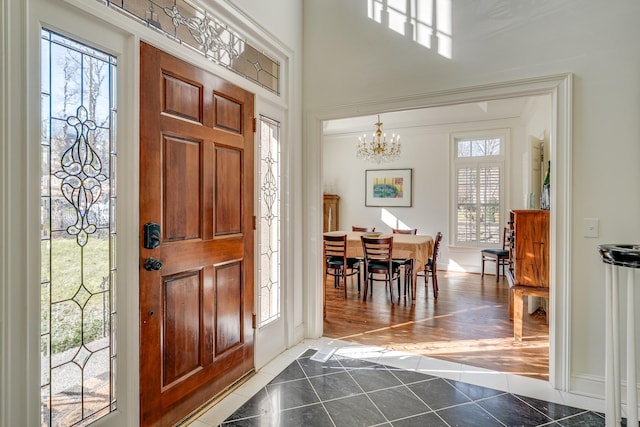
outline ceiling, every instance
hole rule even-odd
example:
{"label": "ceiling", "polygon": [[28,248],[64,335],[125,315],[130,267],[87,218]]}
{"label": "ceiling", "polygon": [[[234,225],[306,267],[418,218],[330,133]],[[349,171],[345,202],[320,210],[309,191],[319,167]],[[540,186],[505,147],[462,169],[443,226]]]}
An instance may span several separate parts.
{"label": "ceiling", "polygon": [[[529,96],[527,97],[520,97],[437,107],[433,107],[401,111],[381,113],[380,118],[384,125],[383,130],[392,131],[400,128],[449,124],[490,120],[520,118],[526,110],[528,106],[537,97]],[[323,121],[323,131],[324,135],[358,132],[370,132],[374,129],[374,125],[377,121],[377,116],[373,115]]]}

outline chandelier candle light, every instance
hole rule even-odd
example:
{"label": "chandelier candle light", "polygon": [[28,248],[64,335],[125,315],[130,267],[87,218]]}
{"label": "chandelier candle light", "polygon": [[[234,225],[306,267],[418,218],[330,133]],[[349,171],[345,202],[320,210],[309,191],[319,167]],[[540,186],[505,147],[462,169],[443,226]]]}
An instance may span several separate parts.
{"label": "chandelier candle light", "polygon": [[382,123],[380,120],[380,115],[378,115],[378,122],[375,124],[376,130],[372,137],[371,141],[367,142],[366,139],[366,134],[359,138],[359,142],[357,146],[357,157],[359,158],[377,163],[390,162],[398,159],[401,151],[400,136],[393,134],[389,142],[386,139],[386,134],[383,134],[382,129]]}

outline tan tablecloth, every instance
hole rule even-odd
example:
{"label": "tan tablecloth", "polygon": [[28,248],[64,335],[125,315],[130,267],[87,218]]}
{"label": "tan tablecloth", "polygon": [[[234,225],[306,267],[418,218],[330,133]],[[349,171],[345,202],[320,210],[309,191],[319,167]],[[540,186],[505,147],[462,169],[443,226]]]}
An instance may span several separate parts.
{"label": "tan tablecloth", "polygon": [[[393,234],[393,258],[410,258],[414,260],[413,279],[413,286],[412,299],[415,300],[417,277],[418,270],[422,270],[424,265],[432,255],[433,249],[433,237],[428,235]],[[323,233],[327,235],[336,235],[347,234],[347,257],[363,257],[363,251],[360,237],[367,233],[347,231],[335,231]]]}

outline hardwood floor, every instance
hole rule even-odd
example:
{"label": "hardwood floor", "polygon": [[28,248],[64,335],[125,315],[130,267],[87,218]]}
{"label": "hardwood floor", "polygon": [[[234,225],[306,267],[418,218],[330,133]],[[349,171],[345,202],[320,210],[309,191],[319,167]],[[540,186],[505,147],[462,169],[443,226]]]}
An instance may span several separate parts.
{"label": "hardwood floor", "polygon": [[[383,282],[374,282],[374,294],[364,303],[357,289],[357,279],[353,277],[347,280],[347,298],[345,302],[343,289],[334,288],[331,276],[326,282],[327,314],[324,324],[324,336],[384,347],[503,372],[540,379],[548,380],[549,334],[544,312],[527,313],[525,297],[525,317],[523,321],[523,342],[515,343],[513,337],[513,322],[508,319],[508,284],[504,277],[496,284],[495,276],[487,275],[483,278],[478,274],[438,271],[439,298],[434,301],[430,281],[427,295],[423,278],[418,277],[416,304],[412,306],[409,298],[402,297],[399,304],[391,305],[388,292]],[[393,288],[397,299],[397,286]]]}

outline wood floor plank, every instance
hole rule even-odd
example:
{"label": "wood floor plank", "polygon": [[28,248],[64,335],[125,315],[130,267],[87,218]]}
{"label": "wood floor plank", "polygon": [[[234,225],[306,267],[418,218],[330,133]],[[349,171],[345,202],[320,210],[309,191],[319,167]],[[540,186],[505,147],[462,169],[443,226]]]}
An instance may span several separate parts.
{"label": "wood floor plank", "polygon": [[[335,289],[332,279],[326,282],[327,316],[324,322],[324,336],[384,347],[493,370],[545,380],[549,380],[549,332],[545,315],[541,310],[528,315],[525,301],[522,343],[515,342],[513,335],[513,324],[508,315],[508,283],[503,277],[497,284],[494,276],[488,275],[483,278],[478,274],[439,271],[439,298],[434,301],[430,286],[427,294],[422,277],[418,279],[416,304],[412,305],[409,296],[401,298],[400,303],[391,306],[388,291],[382,282],[375,282],[373,295],[364,303],[357,289],[357,280],[353,278],[347,281],[347,301],[341,288]],[[397,301],[397,287],[393,288]]]}

